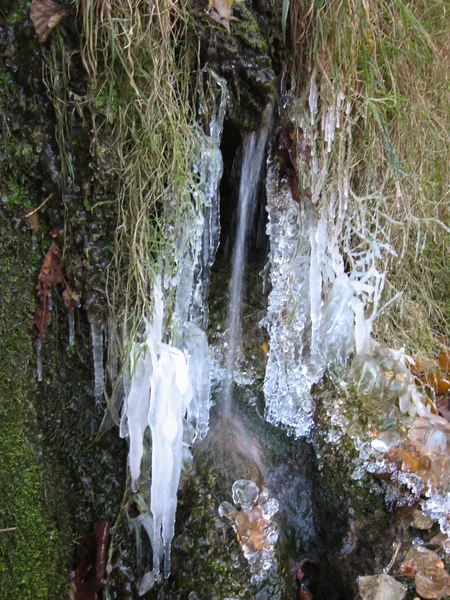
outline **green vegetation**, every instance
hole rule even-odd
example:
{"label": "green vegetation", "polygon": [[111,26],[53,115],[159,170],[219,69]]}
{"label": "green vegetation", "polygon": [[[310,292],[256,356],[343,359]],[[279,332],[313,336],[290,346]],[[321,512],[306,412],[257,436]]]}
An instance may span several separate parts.
{"label": "green vegetation", "polygon": [[35,391],[35,351],[31,341],[29,319],[35,308],[33,279],[29,263],[30,250],[28,234],[17,234],[8,223],[12,223],[13,213],[3,210],[0,215],[2,225],[0,271],[3,292],[0,307],[0,336],[3,342],[0,364],[0,471],[3,475],[0,489],[0,597],[29,600],[59,600],[67,594],[67,576],[70,566],[69,559],[71,547],[70,533],[63,526],[66,508],[63,495],[54,486],[56,471],[43,451],[42,438],[36,426],[36,416],[31,399]]}
{"label": "green vegetation", "polygon": [[[112,143],[112,169],[119,183],[117,195],[117,222],[114,257],[109,271],[111,308],[126,340],[129,328],[142,323],[142,316],[148,316],[150,308],[150,291],[156,264],[172,260],[162,248],[172,248],[176,242],[171,238],[172,224],[181,217],[189,202],[192,178],[193,116],[191,86],[196,52],[195,37],[189,35],[189,13],[186,5],[160,0],[154,4],[117,2],[106,11],[101,1],[80,2],[84,36],[83,61],[90,78],[89,98],[100,115],[95,121],[93,145],[100,149],[104,141],[102,129],[106,123],[112,124],[108,136]],[[170,273],[171,265],[166,264],[165,272]]]}

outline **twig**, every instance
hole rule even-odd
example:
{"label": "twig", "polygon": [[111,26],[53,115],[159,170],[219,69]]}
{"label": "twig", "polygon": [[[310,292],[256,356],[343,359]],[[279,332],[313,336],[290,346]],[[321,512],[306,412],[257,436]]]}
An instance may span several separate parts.
{"label": "twig", "polygon": [[53,194],[53,191],[48,197],[43,200],[39,206],[28,213],[24,216],[24,218],[28,218],[41,209],[48,200],[52,198]]}
{"label": "twig", "polygon": [[18,528],[14,527],[11,527],[9,528],[2,528],[0,529],[0,533],[14,531]]}
{"label": "twig", "polygon": [[396,560],[401,547],[402,541],[398,542],[391,560],[387,566],[384,570],[384,574],[388,574],[394,564]]}

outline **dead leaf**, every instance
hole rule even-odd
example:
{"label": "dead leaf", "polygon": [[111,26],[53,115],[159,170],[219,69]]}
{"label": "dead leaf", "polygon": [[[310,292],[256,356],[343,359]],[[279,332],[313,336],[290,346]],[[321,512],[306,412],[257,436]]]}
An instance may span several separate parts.
{"label": "dead leaf", "polygon": [[438,364],[441,370],[445,371],[446,373],[450,372],[450,349],[448,349],[440,353],[437,359]]}
{"label": "dead leaf", "polygon": [[50,289],[63,281],[62,280],[61,261],[61,252],[54,242],[50,248],[44,258],[40,272],[38,276],[37,295],[42,300],[50,295]]}
{"label": "dead leaf", "polygon": [[230,34],[230,22],[240,22],[236,17],[232,16],[232,7],[234,3],[234,0],[209,0],[209,6],[208,13],[210,17],[218,23],[224,26]]}
{"label": "dead leaf", "polygon": [[66,285],[63,294],[64,301],[69,313],[72,313],[74,309],[78,306],[81,298],[81,294],[76,292],[72,290],[68,283]]}
{"label": "dead leaf", "polygon": [[30,14],[39,42],[43,43],[46,41],[52,30],[66,14],[66,9],[52,0],[32,0]]}
{"label": "dead leaf", "polygon": [[433,525],[433,520],[429,517],[423,514],[421,510],[417,509],[413,512],[411,525],[415,528],[421,530],[430,530]]}
{"label": "dead leaf", "polygon": [[416,591],[423,599],[434,599],[444,597],[450,593],[450,576],[445,569],[442,561],[436,553],[421,546],[415,546],[409,550],[401,567],[401,573],[406,574],[416,570],[415,577]]}
{"label": "dead leaf", "polygon": [[51,315],[48,306],[48,299],[51,294],[51,288],[62,282],[61,259],[61,252],[54,242],[50,248],[44,258],[40,272],[38,276],[38,283],[36,287],[38,299],[40,300],[41,304],[37,309],[33,319],[33,325],[39,330],[39,341],[42,342],[45,336],[46,330],[51,320]]}

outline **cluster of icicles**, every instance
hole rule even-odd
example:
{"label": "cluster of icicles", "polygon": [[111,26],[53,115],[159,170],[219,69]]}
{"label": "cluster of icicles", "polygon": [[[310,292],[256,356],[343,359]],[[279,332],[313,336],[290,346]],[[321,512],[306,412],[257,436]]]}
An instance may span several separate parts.
{"label": "cluster of icicles", "polygon": [[[384,284],[384,273],[379,271],[380,259],[391,250],[376,227],[365,227],[371,213],[361,203],[360,214],[350,203],[350,166],[346,157],[341,157],[339,177],[329,182],[330,155],[336,130],[345,138],[351,138],[349,119],[351,105],[343,102],[343,94],[337,90],[328,107],[322,97],[322,117],[318,119],[318,91],[314,73],[310,83],[309,108],[296,117],[302,132],[303,153],[299,155],[305,192],[301,203],[296,201],[287,180],[280,180],[276,158],[269,160],[266,180],[268,221],[267,232],[270,239],[270,279],[271,287],[267,315],[262,322],[270,336],[270,349],[264,385],[267,419],[276,425],[286,425],[296,436],[309,435],[313,425],[314,404],[310,394],[312,386],[321,380],[330,364],[344,365],[351,352],[363,352],[367,347]],[[350,263],[350,271],[345,263],[343,248]],[[371,306],[371,315],[366,317],[366,309]],[[357,248],[350,240],[360,240]],[[349,142],[339,145],[348,149]]]}
{"label": "cluster of icicles", "polygon": [[[207,337],[203,330],[207,322],[206,300],[209,282],[209,270],[214,260],[219,241],[219,200],[218,191],[222,170],[220,144],[227,99],[226,82],[211,73],[211,86],[218,91],[217,110],[211,121],[208,136],[197,128],[192,133],[197,136],[198,146],[192,167],[197,178],[193,189],[189,190],[194,202],[186,204],[182,213],[169,213],[166,218],[174,224],[170,228],[174,233],[172,256],[167,256],[167,263],[161,265],[153,287],[153,303],[152,318],[143,324],[141,337],[132,345],[126,377],[124,377],[125,397],[120,430],[121,436],[129,438],[129,466],[133,489],[138,490],[141,476],[144,481],[151,480],[150,511],[143,515],[146,520],[153,551],[153,573],[150,580],[155,581],[163,559],[165,578],[170,575],[170,550],[174,532],[178,490],[183,463],[187,468],[192,461],[190,448],[194,441],[203,439],[208,431],[210,404],[210,369]],[[142,460],[146,445],[145,436],[148,427],[151,434],[151,473],[141,473]],[[173,300],[170,323],[165,312],[165,298]],[[171,202],[168,198],[167,207],[170,212]]]}
{"label": "cluster of icicles", "polygon": [[196,439],[202,439],[208,431],[210,390],[208,347],[205,333],[192,322],[185,323],[182,332],[183,350],[162,342],[164,307],[161,289],[156,285],[154,292],[154,310],[152,323],[146,322],[146,329],[141,341],[133,344],[130,355],[131,380],[124,406],[120,432],[122,437],[129,437],[129,465],[133,490],[137,489],[144,449],[144,436],[146,428],[150,427],[152,442],[151,495],[150,509],[153,517],[153,564],[155,575],[159,572],[161,560],[164,555],[164,573],[167,578],[170,573],[170,547],[173,540],[178,488],[181,474],[182,462],[190,460],[190,447]]}

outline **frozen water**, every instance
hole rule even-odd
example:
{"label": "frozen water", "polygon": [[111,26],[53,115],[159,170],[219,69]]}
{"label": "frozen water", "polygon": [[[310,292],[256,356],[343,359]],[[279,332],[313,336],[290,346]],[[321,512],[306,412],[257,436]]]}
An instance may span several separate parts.
{"label": "frozen water", "polygon": [[74,310],[68,312],[68,316],[69,336],[69,347],[70,347],[74,346],[75,340],[75,329],[74,314]]}
{"label": "frozen water", "polygon": [[[193,158],[193,170],[196,176],[193,188],[185,191],[192,202],[184,202],[181,214],[170,213],[172,204],[167,203],[171,235],[174,242],[158,267],[161,274],[156,277],[153,292],[152,321],[143,323],[140,335],[133,345],[129,357],[129,367],[124,374],[125,399],[120,428],[121,435],[129,438],[129,468],[134,489],[139,489],[142,457],[145,450],[145,430],[150,426],[152,451],[150,510],[152,517],[153,576],[157,575],[164,559],[164,577],[170,575],[170,548],[174,533],[178,489],[182,467],[188,472],[193,461],[190,447],[195,440],[204,438],[208,430],[210,402],[210,368],[207,338],[202,328],[207,322],[206,298],[209,281],[209,269],[214,259],[219,239],[219,200],[218,191],[222,168],[220,143],[227,98],[226,84],[223,80],[211,73],[211,89],[219,90],[214,99],[208,136],[197,125],[191,130],[198,143]],[[170,322],[165,321],[170,313]]]}
{"label": "frozen water", "polygon": [[[304,157],[299,160],[300,180],[306,191],[300,190],[301,204],[295,202],[276,155],[269,162],[266,184],[268,221],[267,232],[270,239],[270,280],[272,289],[269,295],[267,316],[261,323],[267,330],[271,341],[264,385],[266,404],[266,418],[272,423],[285,425],[297,436],[308,434],[311,430],[314,405],[310,393],[313,384],[318,383],[332,363],[343,367],[352,352],[368,352],[373,321],[376,317],[384,282],[385,255],[393,252],[386,229],[376,221],[369,224],[370,213],[365,202],[361,201],[349,211],[351,172],[345,149],[351,142],[348,120],[342,113],[344,95],[338,90],[321,94],[314,72],[311,77],[308,104],[294,117],[311,147],[311,161]],[[334,150],[340,154],[338,171],[334,166],[333,144],[336,134],[347,141]],[[405,388],[400,373],[392,383],[393,392]]]}
{"label": "frozen water", "polygon": [[232,487],[232,491],[233,503],[238,504],[245,510],[253,508],[258,498],[259,494],[259,489],[256,484],[252,481],[248,480],[237,480]]}
{"label": "frozen water", "polygon": [[152,371],[152,363],[149,349],[146,344],[134,344],[132,348],[130,356],[132,377],[131,382],[131,388],[126,401],[126,412],[128,433],[129,437],[129,466],[133,490],[137,490],[137,482],[140,474],[142,455],[143,457],[143,443],[144,433],[147,426],[147,421],[149,409],[150,395],[150,382]]}
{"label": "frozen water", "polygon": [[94,371],[94,394],[96,402],[100,403],[103,397],[104,381],[103,352],[103,326],[101,322],[97,320],[95,316],[88,316],[90,321]]}
{"label": "frozen water", "polygon": [[182,458],[183,417],[191,398],[188,367],[183,352],[165,344],[159,344],[159,358],[153,368],[149,413],[148,418],[152,436],[152,461],[151,500],[150,507],[154,521],[153,548],[153,565],[155,574],[159,573],[161,559],[164,555],[164,576],[168,577],[170,573],[170,546],[173,539],[177,500],[177,492],[180,481]]}
{"label": "frozen water", "polygon": [[219,187],[223,166],[220,144],[228,95],[225,80],[212,73],[211,77],[218,90],[218,95],[209,126],[209,135],[205,135],[201,130],[196,131],[198,146],[193,166],[197,181],[192,193],[194,201],[190,214],[185,215],[184,222],[177,218],[179,245],[177,252],[176,263],[178,263],[176,289],[176,305],[174,317],[174,324],[181,327],[185,321],[191,320],[202,329],[206,328],[208,315],[207,306],[207,299],[209,287],[209,270],[214,261],[220,238],[220,216]]}
{"label": "frozen water", "polygon": [[188,358],[188,364],[190,380],[192,392],[192,400],[188,409],[187,419],[195,426],[195,436],[193,441],[197,439],[201,440],[206,436],[209,425],[210,399],[210,365],[208,344],[206,334],[196,325],[190,322],[185,324],[184,331],[184,345]]}
{"label": "frozen water", "polygon": [[36,343],[36,350],[37,370],[37,381],[40,382],[42,381],[42,365],[41,342],[40,338]]}

